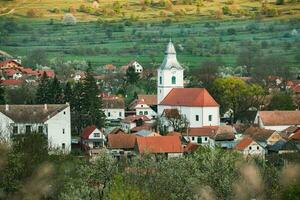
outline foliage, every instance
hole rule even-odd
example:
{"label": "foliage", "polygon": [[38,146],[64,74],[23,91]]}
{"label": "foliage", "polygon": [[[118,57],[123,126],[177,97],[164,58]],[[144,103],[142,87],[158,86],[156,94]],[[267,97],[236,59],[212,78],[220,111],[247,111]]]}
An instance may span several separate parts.
{"label": "foliage", "polygon": [[34,49],[36,50],[32,50],[29,54],[24,60],[22,64],[25,66],[26,66],[30,67],[34,69],[39,65],[44,66],[48,66],[49,62],[48,58],[46,54],[45,50],[41,49]]}
{"label": "foliage", "polygon": [[4,94],[5,92],[4,87],[0,85],[0,104],[5,104],[5,98]]}
{"label": "foliage", "polygon": [[136,71],[135,73],[135,68],[133,67],[129,67],[126,72],[126,79],[129,84],[133,84],[137,83],[140,77],[140,76]]}
{"label": "foliage", "polygon": [[23,84],[19,87],[13,88],[6,88],[5,93],[5,98],[7,103],[10,104],[32,104],[35,102],[36,96],[35,98],[36,92],[36,87],[30,84]]}
{"label": "foliage", "polygon": [[224,113],[231,109],[233,110],[233,116],[231,116],[232,122],[235,122],[247,112],[251,107],[251,109],[255,108],[258,109],[262,102],[264,96],[264,92],[261,86],[254,84],[248,84],[242,80],[238,78],[232,77],[228,77],[224,78],[219,78],[214,81],[213,86],[212,93],[221,106],[221,113]]}
{"label": "foliage", "polygon": [[282,92],[280,92],[273,95],[270,102],[267,107],[268,110],[294,110],[295,108],[295,107],[292,94],[290,93]]}
{"label": "foliage", "polygon": [[62,22],[64,25],[74,25],[78,22],[77,21],[73,14],[69,13],[68,13],[64,15]]}

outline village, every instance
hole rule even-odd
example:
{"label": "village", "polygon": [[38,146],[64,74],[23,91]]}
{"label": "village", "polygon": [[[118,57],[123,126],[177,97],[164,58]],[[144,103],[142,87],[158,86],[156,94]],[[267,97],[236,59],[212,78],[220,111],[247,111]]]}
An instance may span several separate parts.
{"label": "village", "polygon": [[[185,70],[177,59],[176,51],[173,43],[170,39],[166,47],[163,60],[157,71],[144,68],[138,61],[133,61],[126,65],[117,68],[111,64],[103,66],[103,73],[91,75],[98,87],[113,88],[93,95],[102,102],[91,110],[99,109],[101,117],[90,120],[82,126],[78,126],[76,120],[81,121],[81,118],[72,119],[72,111],[76,105],[64,98],[57,102],[58,96],[54,96],[54,101],[41,100],[38,104],[6,104],[0,105],[0,132],[2,137],[9,138],[22,133],[38,132],[47,136],[49,149],[58,149],[68,154],[73,151],[81,152],[84,156],[95,157],[104,150],[117,158],[129,158],[142,154],[151,154],[168,158],[179,157],[190,154],[203,147],[218,148],[239,152],[246,157],[257,156],[264,159],[270,155],[277,154],[282,155],[299,153],[300,147],[300,111],[296,108],[292,110],[264,110],[265,98],[262,105],[246,107],[247,111],[252,112],[250,120],[245,121],[243,115],[233,121],[234,108],[229,107],[222,115],[220,109],[224,106],[214,98],[206,88],[186,87],[189,83],[185,79]],[[0,63],[1,87],[5,89],[22,87],[22,85],[42,85],[45,79],[54,79],[59,82],[71,81],[75,84],[86,81],[89,72],[80,70],[73,70],[67,79],[57,79],[55,72],[52,68],[40,69],[34,69],[23,66],[21,60],[8,58]],[[113,84],[102,81],[106,79],[113,79],[117,82],[121,78],[120,73],[135,80],[139,77],[152,75],[150,79],[156,83],[156,92],[148,94],[136,93],[130,101],[125,100],[126,92],[122,95],[112,92],[115,90]],[[292,80],[287,80],[284,90],[292,92],[296,99],[300,92],[300,80],[296,77]],[[272,89],[282,89],[282,77],[272,77],[273,84]],[[234,79],[248,80],[252,77],[234,77]],[[101,119],[105,123],[98,123]]]}

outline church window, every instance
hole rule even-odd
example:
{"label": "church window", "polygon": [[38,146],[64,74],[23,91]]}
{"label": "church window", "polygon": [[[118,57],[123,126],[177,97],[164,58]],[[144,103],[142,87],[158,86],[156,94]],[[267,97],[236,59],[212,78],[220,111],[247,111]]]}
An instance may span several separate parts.
{"label": "church window", "polygon": [[160,75],[159,81],[160,79],[159,83],[160,82],[161,85],[162,83],[162,77]]}
{"label": "church window", "polygon": [[196,121],[199,121],[199,115],[196,115]]}
{"label": "church window", "polygon": [[139,111],[139,115],[143,115],[143,111]]}
{"label": "church window", "polygon": [[212,121],[212,115],[207,116],[209,117],[209,121]]}
{"label": "church window", "polygon": [[174,76],[172,76],[172,84],[176,84],[176,77]]}

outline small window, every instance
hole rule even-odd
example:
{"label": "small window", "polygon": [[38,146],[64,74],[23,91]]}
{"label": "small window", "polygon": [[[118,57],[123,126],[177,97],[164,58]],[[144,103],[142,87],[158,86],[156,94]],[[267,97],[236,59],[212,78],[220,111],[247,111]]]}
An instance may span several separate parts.
{"label": "small window", "polygon": [[108,117],[112,116],[111,115],[110,111],[109,113],[108,111]]}
{"label": "small window", "polygon": [[253,148],[250,146],[249,149],[250,150]]}
{"label": "small window", "polygon": [[119,117],[122,117],[122,112],[119,112]]}
{"label": "small window", "polygon": [[144,111],[144,115],[148,115],[148,111]]}
{"label": "small window", "polygon": [[192,137],[192,142],[194,139],[194,137]]}
{"label": "small window", "polygon": [[94,133],[94,137],[100,137],[100,133]]}
{"label": "small window", "polygon": [[160,92],[161,94],[161,89]]}
{"label": "small window", "polygon": [[139,115],[143,115],[143,111],[139,111]]}
{"label": "small window", "polygon": [[39,133],[43,133],[43,126],[38,126],[38,131]]}
{"label": "small window", "polygon": [[65,133],[65,129],[63,127],[62,131],[64,135]]}
{"label": "small window", "polygon": [[65,149],[65,143],[62,143],[62,149]]}
{"label": "small window", "polygon": [[212,115],[209,115],[208,118],[209,121],[212,121]]}
{"label": "small window", "polygon": [[13,134],[17,134],[18,132],[18,126],[13,126]]}
{"label": "small window", "polygon": [[66,113],[64,110],[63,114],[65,115]]}
{"label": "small window", "polygon": [[207,141],[207,137],[205,137],[204,140]]}
{"label": "small window", "polygon": [[140,106],[143,107],[143,105]]}
{"label": "small window", "polygon": [[162,77],[160,75],[159,79],[159,83],[162,84]]}
{"label": "small window", "polygon": [[259,146],[257,146],[257,150],[259,150]]}
{"label": "small window", "polygon": [[199,121],[199,115],[196,115],[196,121]]}
{"label": "small window", "polygon": [[26,125],[25,132],[26,130],[26,134],[32,133],[31,132],[31,126],[30,125]]}
{"label": "small window", "polygon": [[174,76],[172,76],[172,84],[176,84],[176,77]]}

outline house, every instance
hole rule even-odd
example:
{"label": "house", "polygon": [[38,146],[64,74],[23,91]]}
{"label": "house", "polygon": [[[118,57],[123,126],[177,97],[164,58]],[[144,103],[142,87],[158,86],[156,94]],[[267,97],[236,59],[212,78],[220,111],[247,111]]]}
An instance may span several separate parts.
{"label": "house", "polygon": [[89,155],[91,155],[99,153],[98,149],[105,147],[106,138],[102,131],[98,129],[95,125],[91,125],[93,126],[89,126],[84,129],[81,135],[81,144],[83,149],[86,150]]}
{"label": "house", "polygon": [[163,155],[167,157],[167,158],[180,157],[183,155],[183,147],[182,149],[180,138],[176,136],[165,136],[157,137],[153,136],[155,137],[137,137],[136,140],[136,149],[139,154],[147,153],[159,155]]}
{"label": "house", "polygon": [[157,71],[158,80],[157,81],[157,93],[158,111],[158,115],[162,115],[165,109],[177,109],[181,115],[185,115],[185,116],[189,122],[189,126],[192,128],[196,128],[206,126],[219,126],[220,124],[219,105],[208,92],[205,88],[184,88],[183,72],[184,70],[183,68],[177,60],[176,53],[173,43],[170,41],[166,48],[165,55],[163,62],[160,66]]}
{"label": "house", "polygon": [[300,143],[292,140],[287,141],[285,144],[284,143],[278,152],[278,154],[294,153],[299,153],[300,151]]}
{"label": "house", "polygon": [[103,65],[103,70],[107,73],[115,73],[117,68],[117,67],[112,64],[108,64],[104,66]]}
{"label": "house", "polygon": [[245,137],[242,139],[236,144],[235,149],[236,150],[240,152],[245,156],[253,155],[258,156],[265,157],[266,151],[262,146],[251,138],[249,137]]}
{"label": "house", "polygon": [[130,157],[134,155],[134,150],[137,136],[133,134],[117,133],[119,134],[109,134],[107,138],[107,147],[110,151],[115,157],[119,157],[123,156]]}
{"label": "house", "polygon": [[200,146],[200,145],[193,143],[189,142],[186,146],[185,144],[183,151],[184,149],[184,154],[190,154],[196,151]]}
{"label": "house", "polygon": [[124,73],[126,73],[127,70],[131,67],[133,67],[136,73],[141,74],[143,73],[143,67],[136,61],[134,60],[132,61],[126,65],[122,66],[121,68],[120,66],[120,71]]}
{"label": "house", "polygon": [[159,133],[153,132],[149,130],[141,130],[135,133],[134,134],[141,137],[148,137],[157,136],[161,136]]}
{"label": "house", "polygon": [[258,127],[272,130],[281,131],[289,127],[290,126],[300,126],[300,111],[258,111],[256,116],[255,119],[254,124],[258,125]]}
{"label": "house", "polygon": [[150,122],[150,120],[147,116],[141,115],[131,115],[126,117],[121,121],[121,126],[124,131],[127,132],[131,132],[129,131],[133,129],[133,128],[142,126],[146,124],[146,122]]}
{"label": "house", "polygon": [[261,128],[257,127],[248,127],[250,128],[246,129],[244,134],[252,138],[256,141],[264,144],[262,145],[264,146],[268,145],[272,145],[274,144],[280,140],[284,140],[280,132],[268,129]]}
{"label": "house", "polygon": [[235,139],[236,139],[235,135],[236,131],[235,131],[234,127],[225,125],[227,126],[219,126],[214,135],[213,135],[209,138],[210,144],[211,147],[215,147],[218,146],[224,149],[233,149],[236,143]]}
{"label": "house", "polygon": [[150,119],[156,118],[157,115],[156,110],[156,105],[152,104],[155,103],[156,101],[156,98],[155,100],[155,102],[153,102],[153,99],[157,97],[155,96],[157,95],[140,95],[139,94],[138,99],[134,100],[129,106],[129,109],[133,111],[135,111],[135,115],[144,115],[148,117]]}
{"label": "house", "polygon": [[75,71],[72,75],[71,73],[71,78],[75,81],[79,81],[85,79],[86,77],[86,72],[79,70]]}
{"label": "house", "polygon": [[0,80],[0,85],[2,85],[6,87],[18,87],[22,85],[23,83],[23,81],[18,79],[9,79],[5,80]]}
{"label": "house", "polygon": [[12,59],[10,59],[0,62],[0,69],[9,69],[22,67],[22,65],[18,62],[17,61]]}
{"label": "house", "polygon": [[71,149],[71,130],[70,107],[68,104],[45,104],[43,105],[0,105],[0,129],[4,137],[9,138],[16,134],[36,132],[46,135],[48,140],[49,148],[52,149],[60,149],[70,153]]}
{"label": "house", "polygon": [[205,127],[193,128],[189,128],[186,132],[182,134],[185,139],[186,140],[191,142],[192,143],[204,145],[210,145],[210,137],[213,137],[218,128],[218,126],[203,126]]}
{"label": "house", "polygon": [[125,115],[125,103],[123,98],[122,97],[114,96],[107,96],[102,98],[103,104],[103,110],[106,116],[106,119],[111,120],[115,120],[120,121],[118,120],[124,119]]}

